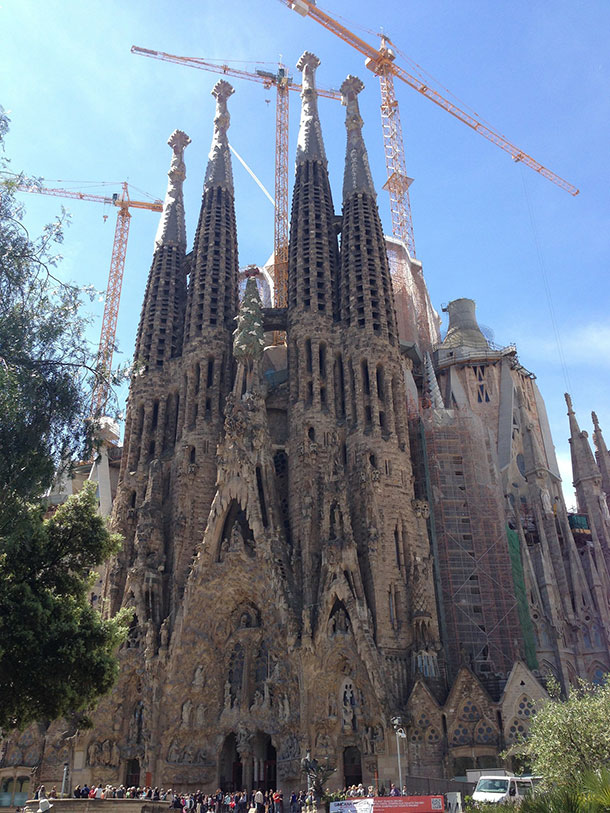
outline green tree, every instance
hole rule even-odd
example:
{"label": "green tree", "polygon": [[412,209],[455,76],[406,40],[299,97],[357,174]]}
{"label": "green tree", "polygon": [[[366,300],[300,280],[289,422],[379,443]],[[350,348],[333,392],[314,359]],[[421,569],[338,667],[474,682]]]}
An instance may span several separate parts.
{"label": "green tree", "polygon": [[538,709],[533,719],[527,740],[515,747],[517,751],[531,756],[534,773],[543,777],[545,786],[566,785],[577,786],[583,773],[602,769],[610,765],[610,730],[608,723],[610,716],[610,684],[594,685],[581,681],[579,687],[573,688],[567,700],[561,700],[557,684],[549,686],[551,698]]}
{"label": "green tree", "polygon": [[110,688],[118,670],[114,652],[126,630],[125,616],[104,621],[88,602],[90,572],[118,548],[119,539],[108,532],[104,521],[99,515],[91,486],[60,508],[51,519],[44,521],[42,501],[61,462],[80,456],[86,447],[91,359],[84,333],[87,321],[81,314],[81,290],[58,279],[53,270],[59,260],[53,249],[63,240],[64,213],[37,238],[31,238],[21,220],[22,210],[15,198],[16,178],[9,173],[2,149],[9,122],[0,107],[0,168],[5,176],[0,181],[0,698],[0,728],[21,727],[34,720],[50,720],[67,713],[82,711]]}
{"label": "green tree", "polygon": [[94,484],[88,484],[78,494],[69,498],[50,519],[44,520],[41,507],[32,506],[21,512],[11,532],[0,537],[0,697],[0,728],[22,727],[35,720],[52,720],[60,716],[84,711],[113,686],[118,668],[115,650],[127,634],[129,618],[125,612],[105,621],[91,605],[88,598],[91,571],[118,549],[121,538],[109,532],[104,519],[98,515]]}

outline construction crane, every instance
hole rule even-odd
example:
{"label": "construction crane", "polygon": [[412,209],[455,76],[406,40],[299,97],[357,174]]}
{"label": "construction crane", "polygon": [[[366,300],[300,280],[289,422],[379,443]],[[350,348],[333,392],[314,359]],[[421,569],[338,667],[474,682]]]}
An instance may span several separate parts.
{"label": "construction crane", "polygon": [[389,36],[381,34],[381,47],[377,49],[367,43],[316,5],[314,0],[279,0],[302,16],[309,16],[365,56],[365,66],[380,78],[381,94],[381,113],[387,180],[384,188],[388,190],[390,197],[393,236],[407,243],[410,255],[415,258],[415,245],[409,198],[409,186],[412,180],[407,176],[399,109],[395,94],[394,77],[399,79],[505,151],[516,161],[521,162],[574,196],[578,194],[579,190],[511,143],[506,138],[472,114],[463,110],[395,63],[396,55]]}
{"label": "construction crane", "polygon": [[20,184],[16,186],[20,191],[95,202],[118,207],[117,218],[102,323],[100,339],[96,363],[96,376],[93,389],[91,407],[91,416],[101,416],[108,398],[109,379],[115,343],[116,329],[130,222],[131,218],[130,208],[161,212],[163,207],[162,201],[158,199],[152,202],[130,200],[127,182],[123,182],[121,194],[116,193],[109,197],[66,189],[60,189]]}
{"label": "construction crane", "polygon": [[[135,54],[248,80],[260,83],[267,89],[275,86],[277,91],[276,114],[275,171],[274,267],[273,275],[274,285],[274,307],[287,307],[287,284],[289,225],[289,198],[288,185],[289,171],[288,148],[289,118],[289,91],[302,91],[302,86],[292,81],[284,66],[280,64],[276,72],[259,69],[251,72],[195,57],[185,57],[133,46],[130,51]],[[318,89],[318,95],[340,101],[341,93],[333,90]]]}

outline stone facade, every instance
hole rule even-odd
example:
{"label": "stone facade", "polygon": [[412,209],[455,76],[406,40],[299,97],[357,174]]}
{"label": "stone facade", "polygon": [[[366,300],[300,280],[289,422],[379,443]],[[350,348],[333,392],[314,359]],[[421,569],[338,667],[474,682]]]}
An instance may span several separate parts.
{"label": "stone facade", "polygon": [[[113,521],[126,543],[104,577],[105,611],[134,607],[133,629],[120,652],[121,672],[116,689],[98,705],[92,732],[63,731],[60,723],[4,740],[0,779],[27,766],[48,783],[59,782],[66,758],[76,782],[149,783],[186,790],[264,786],[290,790],[303,785],[300,762],[307,751],[337,767],[331,785],[397,781],[396,744],[391,718],[401,715],[406,733],[405,774],[442,777],[498,763],[498,754],[526,728],[550,674],[567,690],[578,675],[597,680],[608,668],[610,532],[608,451],[595,418],[597,463],[569,407],[580,525],[566,511],[543,403],[532,375],[520,365],[514,348],[492,348],[478,328],[471,299],[449,303],[450,327],[442,343],[420,267],[395,240],[386,246],[364,144],[357,98],[363,83],[351,76],[342,85],[348,133],[341,216],[335,215],[314,88],[318,58],[306,52],[300,60],[303,88],[290,237],[287,309],[263,308],[253,277],[238,308],[238,264],[227,106],[233,88],[224,81],[217,83],[214,133],[193,251],[187,255],[182,192],[186,135],[178,131],[168,141],[173,151],[167,195],[142,309]],[[273,332],[285,331],[286,344],[271,345]],[[408,266],[400,285],[395,267]]]}

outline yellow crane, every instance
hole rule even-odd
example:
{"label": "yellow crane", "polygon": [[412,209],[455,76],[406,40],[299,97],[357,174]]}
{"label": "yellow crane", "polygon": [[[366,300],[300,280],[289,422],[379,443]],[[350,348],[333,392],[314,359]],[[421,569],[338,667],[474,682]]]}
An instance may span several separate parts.
{"label": "yellow crane", "polygon": [[92,394],[91,415],[98,416],[102,414],[108,398],[109,379],[115,343],[117,322],[127,247],[128,236],[131,217],[130,208],[161,212],[163,207],[161,199],[150,202],[130,199],[127,182],[122,182],[122,193],[116,193],[111,196],[104,196],[66,189],[42,187],[25,184],[16,185],[20,191],[95,202],[116,206],[118,210],[106,294],[96,366],[96,378]]}
{"label": "yellow crane", "polygon": [[310,17],[364,55],[366,67],[379,77],[381,92],[381,114],[387,177],[386,187],[390,196],[393,236],[407,243],[410,255],[415,258],[415,245],[408,189],[411,181],[407,176],[399,108],[395,93],[394,77],[405,83],[506,152],[516,161],[521,162],[569,193],[575,196],[579,190],[507,140],[503,135],[478,119],[476,115],[463,110],[421,80],[396,64],[395,47],[387,35],[382,34],[380,48],[373,47],[316,5],[315,0],[279,0],[300,15]]}

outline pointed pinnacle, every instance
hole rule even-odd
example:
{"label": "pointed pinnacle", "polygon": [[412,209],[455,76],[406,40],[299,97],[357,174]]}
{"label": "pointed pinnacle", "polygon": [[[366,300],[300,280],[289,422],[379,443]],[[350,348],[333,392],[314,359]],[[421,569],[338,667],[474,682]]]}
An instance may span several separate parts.
{"label": "pointed pinnacle", "polygon": [[346,119],[347,139],[343,191],[343,201],[355,193],[366,193],[376,198],[376,194],[369,165],[368,156],[362,135],[363,121],[359,110],[358,95],[364,87],[364,83],[357,77],[349,75],[341,85],[342,103],[346,108]]}
{"label": "pointed pinnacle", "polygon": [[227,136],[227,131],[230,125],[230,115],[227,108],[227,100],[234,92],[234,88],[225,80],[219,80],[215,85],[211,93],[216,98],[216,108],[214,120],[214,132],[204,184],[204,190],[214,186],[220,186],[233,193],[233,182],[230,152]]}
{"label": "pointed pinnacle", "polygon": [[310,90],[315,90],[315,72],[321,63],[319,58],[311,52],[305,51],[299,59],[296,65],[297,69],[303,73],[302,81],[303,91]]}
{"label": "pointed pinnacle", "polygon": [[591,414],[594,427],[596,431],[600,431],[600,428],[598,418],[594,410]]}
{"label": "pointed pinnacle", "polygon": [[186,247],[186,235],[182,185],[186,175],[186,169],[183,156],[184,150],[192,141],[187,134],[180,130],[175,130],[170,136],[167,142],[172,149],[173,153],[168,174],[168,185],[161,217],[155,240],[155,247],[159,248],[163,245],[172,245]]}
{"label": "pointed pinnacle", "polygon": [[573,408],[572,401],[571,397],[569,393],[565,393],[564,395],[565,399],[568,409],[568,415],[573,414],[574,414]]}
{"label": "pointed pinnacle", "polygon": [[320,63],[319,57],[306,50],[297,63],[298,70],[302,71],[302,90],[301,97],[302,101],[301,114],[296,160],[297,164],[307,160],[321,161],[326,165],[326,159],[317,107],[317,94],[315,86],[315,72]]}

